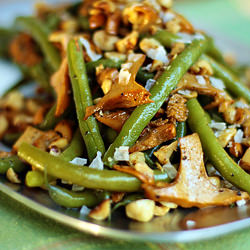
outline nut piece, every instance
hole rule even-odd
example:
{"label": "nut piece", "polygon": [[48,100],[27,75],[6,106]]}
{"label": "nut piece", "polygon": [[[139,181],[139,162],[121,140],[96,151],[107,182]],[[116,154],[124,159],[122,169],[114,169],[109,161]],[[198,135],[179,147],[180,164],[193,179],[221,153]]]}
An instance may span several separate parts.
{"label": "nut piece", "polygon": [[104,51],[113,51],[115,49],[115,45],[119,40],[119,38],[117,36],[109,35],[103,30],[98,30],[100,31],[96,31],[93,36],[93,41],[95,45],[99,48]]}
{"label": "nut piece", "polygon": [[156,205],[154,209],[154,215],[157,216],[163,216],[169,212],[170,208],[165,206],[158,206]]}
{"label": "nut piece", "polygon": [[21,183],[21,182],[18,177],[18,176],[13,169],[14,168],[9,168],[6,173],[6,176],[8,180],[12,183],[18,184]]}
{"label": "nut piece", "polygon": [[168,56],[167,58],[167,53],[165,49],[156,39],[152,38],[143,38],[139,45],[141,50],[150,58],[154,60],[160,61],[163,63],[168,63],[169,61]]}
{"label": "nut piece", "polygon": [[173,4],[173,0],[157,0],[158,3],[162,6],[166,8],[171,8]]}
{"label": "nut piece", "polygon": [[190,69],[190,72],[195,74],[202,75],[209,75],[209,76],[213,75],[213,70],[211,66],[206,60],[200,60],[202,59],[198,60]]}
{"label": "nut piece", "polygon": [[236,128],[230,128],[220,131],[218,131],[216,135],[217,135],[217,138],[222,147],[225,148],[228,144],[233,138],[235,135],[237,131]]}
{"label": "nut piece", "polygon": [[11,91],[4,99],[3,106],[4,108],[13,110],[18,111],[22,110],[24,108],[24,104],[25,104],[23,95],[20,92],[16,91]]}
{"label": "nut piece", "polygon": [[155,202],[151,200],[147,199],[140,199],[142,200],[137,200],[130,203],[126,206],[126,215],[130,218],[136,220],[140,222],[146,222],[150,221],[153,217],[154,216]]}
{"label": "nut piece", "polygon": [[250,148],[248,148],[240,161],[239,164],[242,168],[246,170],[250,170]]}
{"label": "nut piece", "polygon": [[105,58],[110,59],[116,62],[123,61],[127,60],[126,59],[126,54],[115,52],[111,51],[113,52],[105,52],[104,55]]}
{"label": "nut piece", "polygon": [[242,156],[243,154],[243,148],[242,144],[234,142],[232,142],[232,145],[229,149],[230,154],[231,154],[235,157],[237,158]]}
{"label": "nut piece", "polygon": [[128,50],[133,50],[137,43],[139,36],[138,32],[137,31],[133,31],[125,37],[117,42],[116,43],[116,47],[118,51],[118,52],[123,53],[127,53]]}
{"label": "nut piece", "polygon": [[101,203],[101,204],[96,207],[89,213],[89,217],[90,217],[96,220],[103,220],[107,219],[110,214],[111,210],[111,200],[109,199],[105,200]]}

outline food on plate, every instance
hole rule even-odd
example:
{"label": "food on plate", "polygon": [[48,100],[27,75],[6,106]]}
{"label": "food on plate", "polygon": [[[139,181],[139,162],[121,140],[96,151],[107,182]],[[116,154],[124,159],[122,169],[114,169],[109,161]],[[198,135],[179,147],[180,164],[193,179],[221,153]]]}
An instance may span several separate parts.
{"label": "food on plate", "polygon": [[[250,183],[250,91],[244,82],[243,69],[229,63],[216,47],[212,39],[205,32],[196,30],[190,22],[172,9],[172,1],[153,0],[133,1],[86,0],[77,3],[57,6],[42,4],[36,5],[36,15],[31,17],[17,17],[12,29],[0,29],[0,40],[4,42],[0,52],[2,57],[15,63],[23,73],[23,78],[8,90],[0,100],[0,140],[11,148],[10,152],[1,152],[0,171],[10,182],[25,185],[30,188],[40,187],[46,190],[54,202],[66,208],[76,208],[94,220],[107,220],[116,209],[123,209],[129,218],[142,222],[150,221],[154,216],[163,216],[180,206],[185,208],[196,207],[243,205],[249,199]],[[23,95],[20,87],[28,88],[33,80],[36,87],[31,97]]]}

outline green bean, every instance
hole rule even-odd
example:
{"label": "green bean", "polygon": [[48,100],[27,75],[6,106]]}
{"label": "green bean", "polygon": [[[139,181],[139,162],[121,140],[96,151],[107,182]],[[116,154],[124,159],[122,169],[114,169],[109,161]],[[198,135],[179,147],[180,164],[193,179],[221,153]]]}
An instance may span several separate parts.
{"label": "green bean", "polygon": [[32,171],[28,171],[25,177],[25,182],[26,186],[32,188],[36,187],[40,187],[44,185],[45,183],[44,177],[44,173],[40,171],[34,170]]}
{"label": "green bean", "polygon": [[35,80],[40,86],[42,88],[48,92],[48,93],[52,93],[53,91],[52,87],[51,87],[49,79],[48,74],[44,68],[44,65],[41,63],[40,63],[33,66],[27,68],[27,70],[31,78]]}
{"label": "green bean", "polygon": [[144,152],[145,161],[148,166],[152,168],[155,166],[155,162],[150,158],[148,153],[146,152]]}
{"label": "green bean", "polygon": [[187,132],[186,122],[178,122],[176,128],[176,138],[177,140],[185,136]]}
{"label": "green bean", "polygon": [[5,144],[10,145],[14,144],[21,135],[23,133],[19,132],[16,132],[18,133],[6,133],[3,137],[3,139],[2,139]]}
{"label": "green bean", "polygon": [[84,144],[82,139],[81,134],[79,129],[78,128],[74,135],[70,144],[59,156],[61,158],[66,161],[70,161],[74,159],[75,157],[79,157],[83,154],[84,150]]}
{"label": "green bean", "polygon": [[100,65],[103,65],[106,69],[106,67],[111,68],[118,68],[118,70],[121,66],[123,62],[124,61],[114,61],[110,59],[100,59],[96,61],[93,61],[86,63],[86,69],[87,73],[91,75],[95,74],[96,68],[97,67]]}
{"label": "green bean", "polygon": [[246,85],[239,80],[237,76],[236,76],[229,70],[224,66],[219,63],[218,64],[215,60],[208,56],[205,55],[201,57],[211,64],[211,65],[214,71],[215,76],[216,76],[224,81],[225,84],[227,89],[232,95],[245,98],[246,101],[250,103],[250,91],[246,86]]}
{"label": "green bean", "polygon": [[0,174],[5,174],[9,168],[12,168],[15,172],[20,173],[22,172],[26,169],[26,165],[18,158],[19,157],[15,155],[13,156],[5,157],[0,159]]}
{"label": "green bean", "polygon": [[209,160],[220,173],[223,177],[234,185],[250,193],[250,175],[245,172],[240,166],[235,163],[221,146],[214,134],[214,133],[207,123],[207,118],[204,111],[196,99],[192,99],[187,102],[187,104],[189,111],[188,123],[192,131],[198,133],[200,138],[205,155],[207,156]]}
{"label": "green bean", "polygon": [[45,117],[43,122],[39,125],[39,128],[43,130],[47,130],[51,129],[60,121],[61,117],[55,117],[56,105],[55,103],[48,112]]}
{"label": "green bean", "polygon": [[177,42],[181,40],[181,37],[166,30],[162,30],[158,31],[156,34],[155,33],[152,37],[159,41],[162,45],[168,48],[170,48]]}
{"label": "green bean", "polygon": [[69,208],[76,208],[80,207],[84,205],[88,207],[93,207],[97,205],[103,200],[104,200],[105,193],[103,192],[96,192],[89,190],[84,191],[80,192],[75,192],[68,190],[68,189],[57,186],[48,185],[48,188],[49,194],[53,201],[58,204],[64,207]]}
{"label": "green bean", "polygon": [[60,24],[60,16],[56,13],[52,12],[54,13],[49,13],[46,17],[44,21],[45,24],[47,28],[51,31],[53,31],[57,29],[59,24]]}
{"label": "green bean", "polygon": [[16,34],[14,30],[0,27],[0,45],[1,43],[0,50],[0,57],[9,57],[9,55],[8,51],[9,45],[15,34]]}
{"label": "green bean", "polygon": [[195,40],[179,55],[173,61],[171,64],[162,74],[151,89],[151,99],[154,103],[145,104],[137,107],[125,123],[121,131],[114,142],[107,151],[104,156],[104,161],[107,166],[111,167],[114,163],[113,157],[115,149],[121,146],[132,146],[136,141],[140,135],[142,131],[147,125],[162,105],[170,93],[178,83],[179,81],[189,68],[200,56],[207,48],[207,42],[204,38],[204,40]]}
{"label": "green bean", "polygon": [[30,32],[32,36],[36,41],[39,45],[47,61],[53,70],[54,71],[56,71],[59,67],[61,62],[60,55],[56,48],[48,41],[49,30],[41,21],[34,17],[19,17],[16,19],[16,23],[21,25],[23,27],[29,32]]}
{"label": "green bean", "polygon": [[80,130],[85,143],[88,154],[89,160],[91,161],[95,158],[98,151],[102,152],[103,154],[105,150],[104,143],[100,134],[98,125],[96,120],[94,116],[90,116],[87,120],[83,120],[85,113],[86,107],[93,105],[91,91],[89,87],[88,82],[84,60],[82,54],[82,48],[78,43],[79,49],[74,40],[70,40],[68,47],[68,55],[69,69],[74,99],[76,107],[77,116]]}
{"label": "green bean", "polygon": [[[113,170],[99,170],[87,167],[80,166],[69,163],[60,158],[47,153],[35,147],[25,143],[20,146],[18,152],[18,156],[29,163],[31,165],[39,168],[43,167],[47,169],[47,174],[53,177],[57,178],[62,179],[69,182],[92,189],[102,189],[110,191],[132,192],[140,190],[141,182],[135,177],[129,174]],[[169,181],[167,174],[160,171],[154,171],[155,181]]]}
{"label": "green bean", "polygon": [[147,80],[152,79],[154,79],[154,74],[149,72],[147,72],[143,70],[141,69],[143,68],[140,68],[136,76],[136,80],[140,83],[142,84],[146,84]]}

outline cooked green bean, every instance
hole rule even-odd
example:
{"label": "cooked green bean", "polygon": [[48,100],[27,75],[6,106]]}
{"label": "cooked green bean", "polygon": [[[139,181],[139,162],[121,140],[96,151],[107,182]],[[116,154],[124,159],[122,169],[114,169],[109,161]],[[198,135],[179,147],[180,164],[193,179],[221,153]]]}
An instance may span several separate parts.
{"label": "cooked green bean", "polygon": [[27,68],[27,70],[31,78],[37,82],[40,86],[42,88],[48,92],[49,93],[53,93],[53,90],[50,84],[48,76],[48,73],[45,71],[44,66],[42,63],[40,63],[33,66]]}
{"label": "cooked green bean", "polygon": [[0,28],[0,45],[1,43],[0,50],[0,57],[9,57],[9,55],[8,51],[9,45],[11,41],[15,34],[16,34],[14,30],[1,27]]}
{"label": "cooked green bean", "polygon": [[[20,146],[18,152],[18,156],[29,163],[31,165],[40,168],[45,167],[48,175],[57,178],[62,179],[69,182],[92,189],[102,189],[110,191],[125,192],[131,192],[140,190],[141,182],[135,177],[129,174],[124,173],[114,170],[99,170],[87,167],[80,166],[69,163],[60,158],[47,153],[35,147],[25,143]],[[159,171],[154,171],[155,181],[170,181],[166,173]]]}
{"label": "cooked green bean", "polygon": [[90,190],[88,190],[80,192],[75,192],[58,186],[48,185],[48,189],[50,197],[52,198],[55,203],[64,207],[69,208],[76,208],[80,207],[84,205],[88,207],[93,207],[99,204],[105,197],[105,192],[97,192]]}
{"label": "cooked green bean", "polygon": [[43,186],[45,183],[44,177],[44,173],[40,171],[36,170],[31,170],[33,171],[28,171],[25,177],[25,182],[26,186],[31,187],[29,188],[39,187]]}
{"label": "cooked green bean", "polygon": [[43,122],[39,125],[39,128],[43,130],[47,130],[51,129],[59,122],[61,118],[59,117],[55,117],[56,105],[55,103],[50,109],[46,115]]}
{"label": "cooked green bean", "polygon": [[208,56],[204,55],[203,58],[210,63],[214,71],[214,73],[216,76],[224,81],[226,87],[231,94],[238,97],[242,97],[245,98],[246,101],[250,103],[250,92],[249,88],[247,88],[245,84],[240,81],[237,76],[236,76],[229,70],[224,66],[219,63],[218,64],[215,60]]}
{"label": "cooked green bean", "polygon": [[16,19],[16,23],[21,25],[25,29],[29,32],[39,45],[47,61],[53,70],[54,71],[55,71],[59,68],[61,59],[60,60],[60,55],[56,48],[48,41],[49,30],[41,21],[34,17],[19,17]]}
{"label": "cooked green bean", "polygon": [[2,139],[5,144],[10,145],[14,144],[21,135],[23,133],[18,132],[16,133],[6,133],[3,138],[4,139]]}
{"label": "cooked green bean", "polygon": [[74,99],[76,107],[77,114],[79,126],[81,133],[85,143],[88,154],[89,160],[91,161],[95,158],[98,151],[102,152],[103,154],[105,150],[104,143],[100,134],[98,125],[96,120],[94,116],[90,116],[87,120],[84,120],[85,112],[87,106],[93,105],[91,91],[89,87],[88,82],[84,60],[82,54],[82,48],[78,43],[78,48],[74,40],[70,40],[68,47],[68,55],[69,69]]}
{"label": "cooked green bean", "polygon": [[176,138],[177,140],[185,136],[187,132],[186,122],[178,122],[176,128]]}
{"label": "cooked green bean", "polygon": [[157,33],[152,36],[154,38],[159,41],[162,45],[168,48],[170,48],[177,42],[181,40],[181,38],[177,35],[170,32],[166,30],[159,30]]}
{"label": "cooked green bean", "polygon": [[187,104],[189,111],[188,123],[192,131],[198,133],[200,138],[205,155],[207,156],[209,160],[214,166],[221,174],[224,178],[236,186],[250,193],[250,175],[245,172],[240,166],[235,163],[221,146],[214,134],[213,130],[208,126],[207,118],[204,111],[196,99],[190,99]]}
{"label": "cooked green bean", "polygon": [[115,149],[121,146],[132,146],[136,141],[140,135],[142,131],[147,125],[162,105],[172,90],[177,85],[179,81],[189,68],[201,55],[205,51],[207,47],[207,42],[205,38],[201,40],[195,40],[179,55],[173,61],[170,66],[166,69],[158,79],[150,91],[151,93],[151,99],[154,103],[146,104],[142,105],[136,108],[131,115],[124,125],[120,133],[112,145],[109,148],[105,154],[104,159],[105,164],[112,168],[114,161],[113,156]]}
{"label": "cooked green bean", "polygon": [[15,156],[3,157],[5,158],[0,158],[0,174],[5,174],[9,168],[12,168],[16,173],[20,173],[26,170],[26,165],[20,160],[18,156],[14,155]]}

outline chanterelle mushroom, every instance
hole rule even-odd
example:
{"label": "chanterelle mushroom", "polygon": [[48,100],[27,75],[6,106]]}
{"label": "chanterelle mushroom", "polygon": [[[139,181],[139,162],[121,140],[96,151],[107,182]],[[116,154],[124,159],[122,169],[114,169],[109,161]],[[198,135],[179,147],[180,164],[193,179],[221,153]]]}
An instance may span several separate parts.
{"label": "chanterelle mushroom", "polygon": [[196,207],[219,206],[228,205],[242,199],[249,199],[249,195],[245,192],[239,192],[225,188],[219,188],[212,183],[207,175],[204,165],[202,148],[198,134],[195,133],[180,139],[181,161],[177,177],[175,181],[171,184],[163,183],[154,186],[145,184],[141,185],[145,191],[146,197],[156,201],[168,201],[173,202],[183,207]]}

